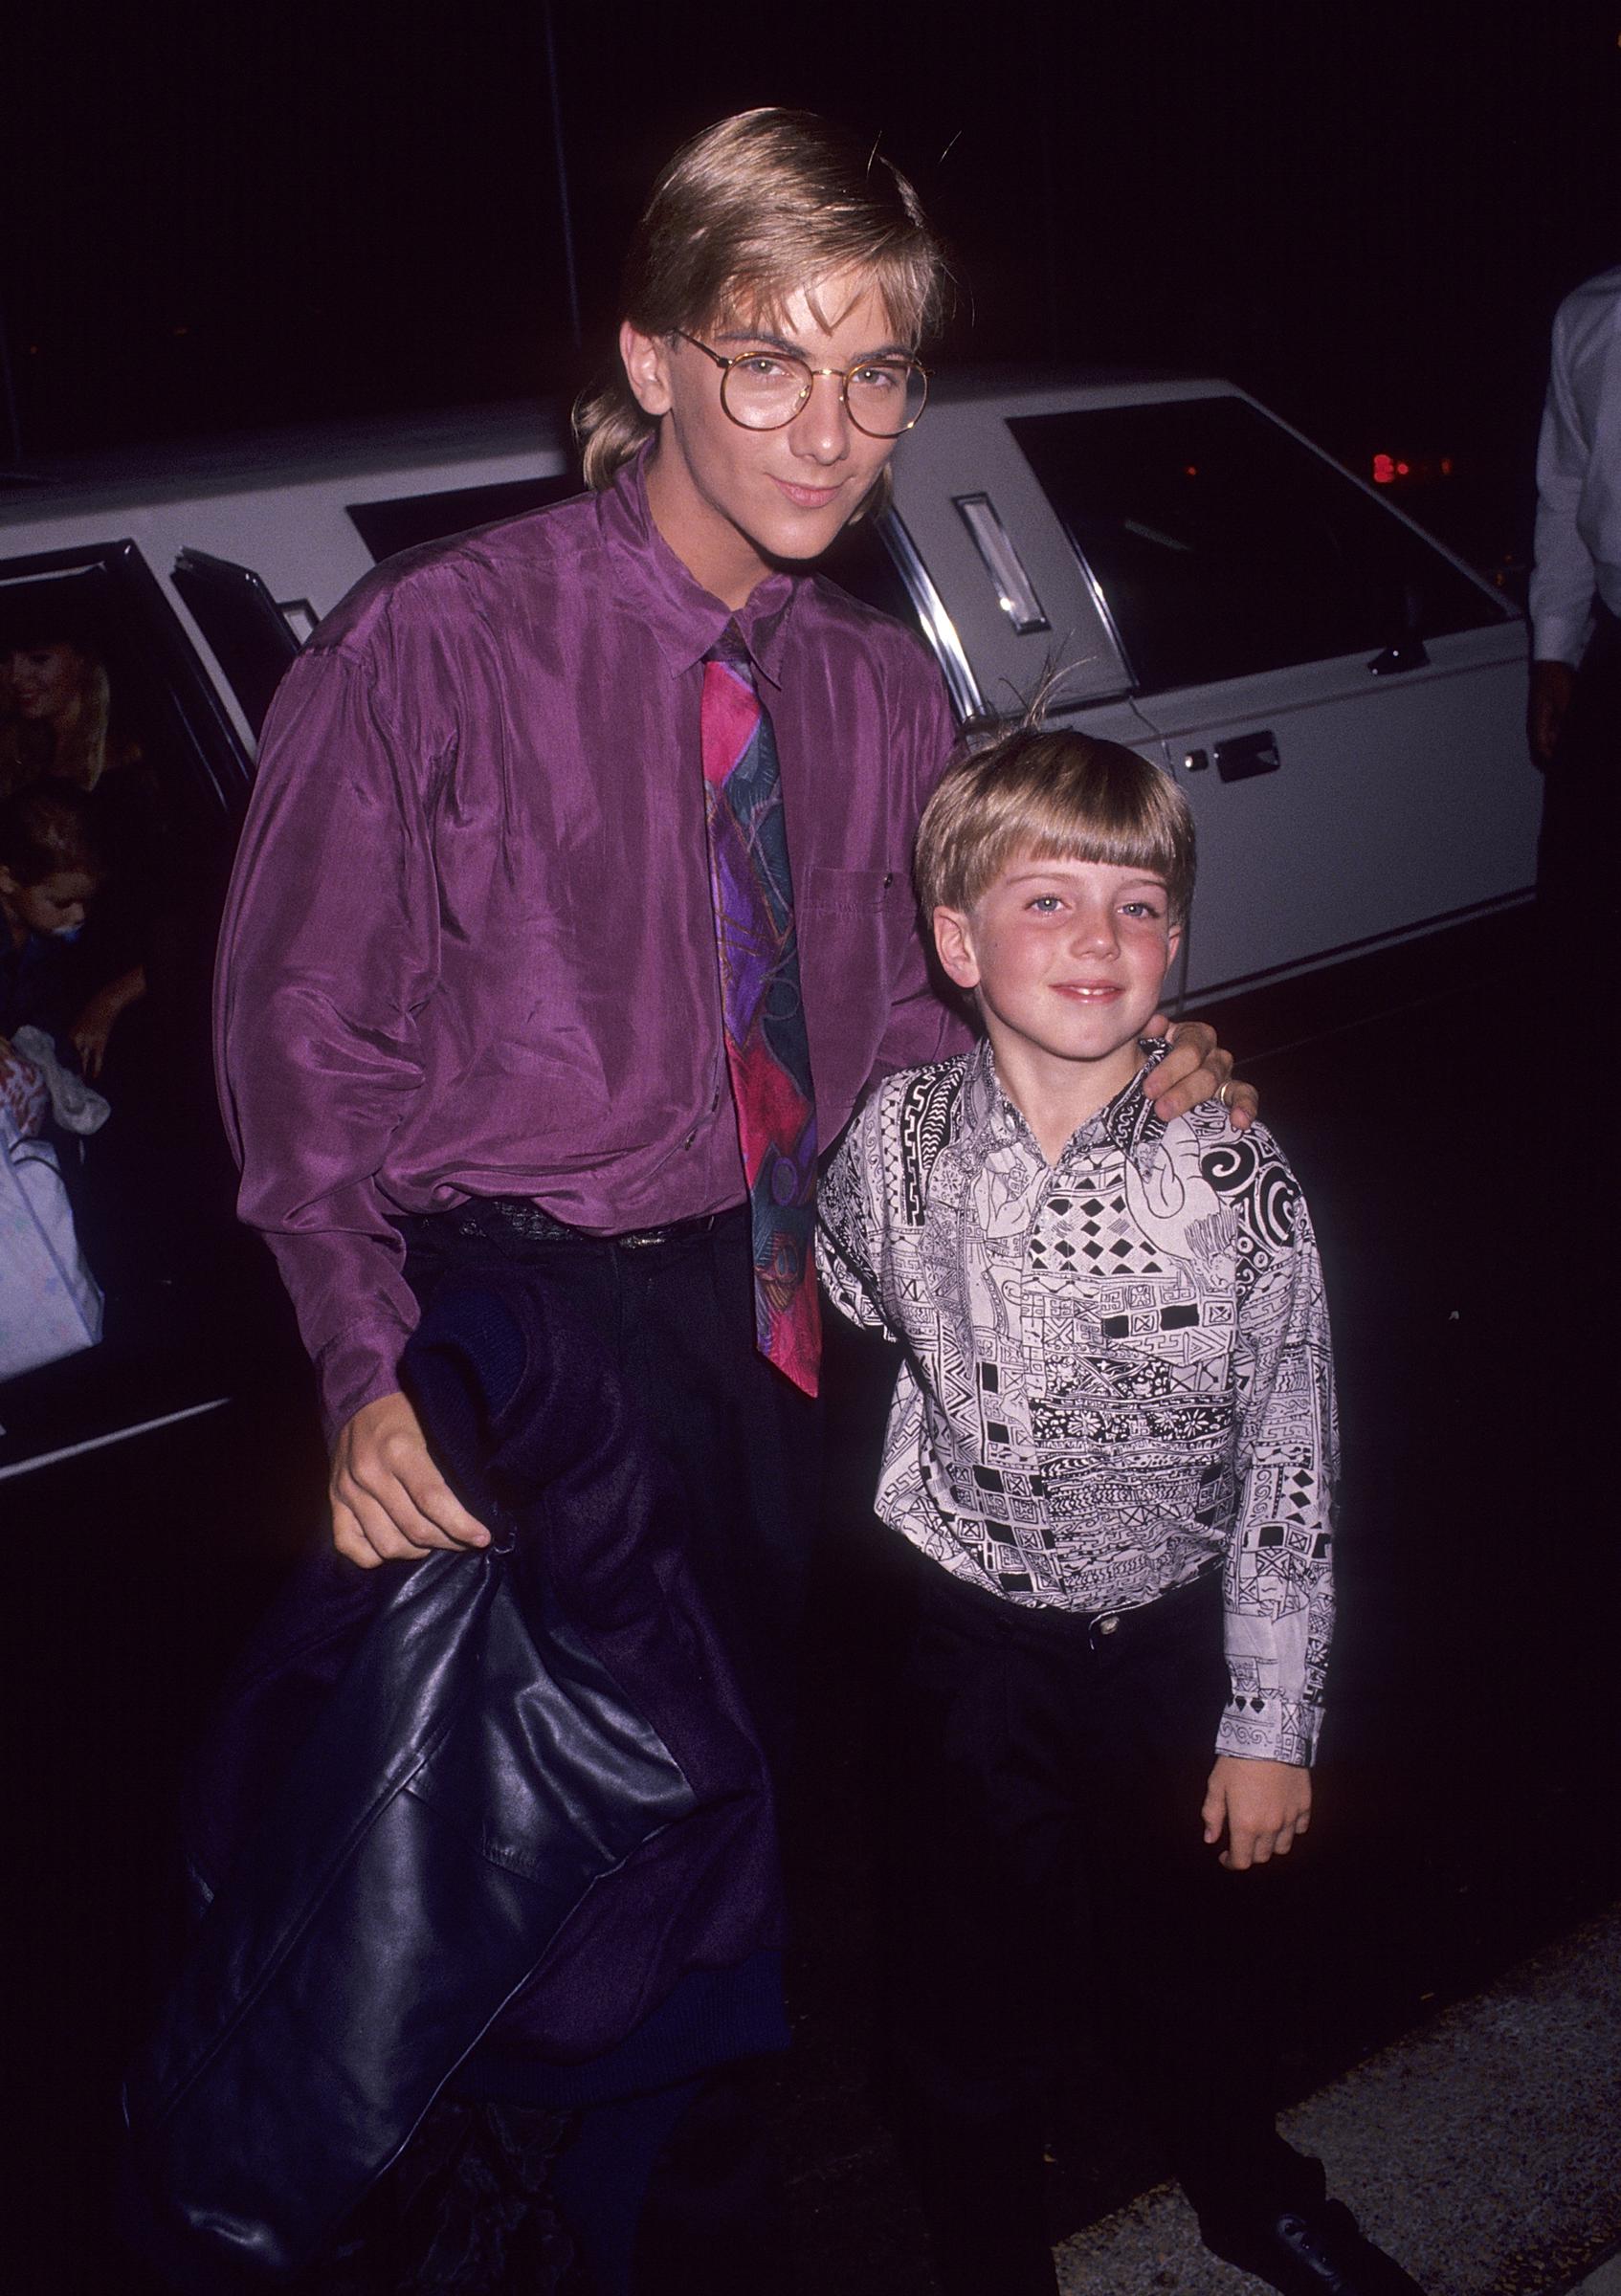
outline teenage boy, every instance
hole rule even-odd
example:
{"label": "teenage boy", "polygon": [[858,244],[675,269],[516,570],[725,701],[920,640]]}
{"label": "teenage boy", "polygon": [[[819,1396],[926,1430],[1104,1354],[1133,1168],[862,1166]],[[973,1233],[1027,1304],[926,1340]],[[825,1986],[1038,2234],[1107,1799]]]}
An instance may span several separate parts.
{"label": "teenage boy", "polygon": [[915,875],[944,968],[977,1005],[986,1040],[968,1053],[892,1076],[866,1104],[821,1185],[818,1244],[824,1281],[837,1307],[904,1348],[876,1505],[912,1549],[912,1616],[887,1746],[895,1792],[894,2081],[898,2120],[950,2296],[1013,2296],[1056,2288],[1041,2216],[1044,2117],[1077,2006],[1121,2017],[1209,2245],[1285,2291],[1414,2292],[1414,2284],[1324,2194],[1321,2171],[1277,2137],[1266,2091],[1272,2032],[1257,1953],[1244,1948],[1260,1866],[1305,1832],[1332,1608],[1329,1508],[1336,1451],[1328,1327],[1311,1224],[1291,1170],[1263,1129],[1235,1139],[1215,1105],[1166,1119],[1141,1088],[1165,1049],[1148,1031],[1193,890],[1193,822],[1172,778],[1119,745],[1027,728],[952,767],[922,818]]}
{"label": "teenage boy", "polygon": [[[406,1276],[402,1225],[433,1223],[438,1257],[499,1247],[595,1312],[651,1467],[684,1494],[694,1563],[768,1744],[780,1749],[819,1486],[811,1212],[815,1166],[873,1074],[950,1049],[956,1028],[929,989],[907,868],[913,829],[953,738],[942,685],[914,638],[805,570],[881,489],[889,457],[927,394],[917,352],[942,295],[942,258],[910,187],[869,144],[807,115],[767,108],[724,121],[679,151],[655,187],[628,257],[619,376],[578,411],[588,496],[380,567],[325,621],[291,670],[272,711],[224,927],[217,1009],[223,1104],[243,1169],[241,1212],[275,1250],[316,1367],[332,1449],[333,1538],[363,1567],[487,1540],[431,1461],[397,1369],[419,1309]],[[1253,1109],[1208,1028],[1183,1030],[1157,1087],[1166,1115],[1222,1088]]]}

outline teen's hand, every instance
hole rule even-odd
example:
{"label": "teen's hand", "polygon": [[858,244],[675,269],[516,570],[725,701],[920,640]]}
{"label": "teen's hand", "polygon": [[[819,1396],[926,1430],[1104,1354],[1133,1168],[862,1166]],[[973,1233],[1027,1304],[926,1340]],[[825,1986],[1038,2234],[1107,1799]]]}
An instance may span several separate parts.
{"label": "teen's hand", "polygon": [[1547,658],[1531,663],[1527,713],[1527,740],[1532,762],[1539,771],[1546,771],[1557,746],[1575,688],[1576,672],[1567,662]]}
{"label": "teen's hand", "polygon": [[335,1442],[329,1484],[334,1544],[351,1560],[367,1569],[387,1560],[418,1559],[430,1550],[487,1546],[490,1534],[457,1500],[433,1462],[415,1412],[403,1393],[393,1392],[364,1406],[343,1426]]}
{"label": "teen's hand", "polygon": [[1214,1031],[1209,1025],[1190,1020],[1171,1026],[1163,1014],[1156,1014],[1147,1025],[1146,1035],[1169,1034],[1170,1048],[1163,1060],[1147,1074],[1144,1084],[1158,1116],[1166,1122],[1204,1101],[1224,1095],[1232,1130],[1243,1132],[1258,1114],[1258,1094],[1253,1086],[1232,1078],[1233,1057],[1218,1045]]}
{"label": "teen's hand", "polygon": [[1220,1865],[1232,1870],[1243,1870],[1289,1851],[1296,1838],[1309,1828],[1311,1801],[1310,1769],[1298,1765],[1220,1755],[1210,1774],[1202,1811],[1205,1843],[1214,1845],[1226,1832],[1227,1845],[1220,1853]]}

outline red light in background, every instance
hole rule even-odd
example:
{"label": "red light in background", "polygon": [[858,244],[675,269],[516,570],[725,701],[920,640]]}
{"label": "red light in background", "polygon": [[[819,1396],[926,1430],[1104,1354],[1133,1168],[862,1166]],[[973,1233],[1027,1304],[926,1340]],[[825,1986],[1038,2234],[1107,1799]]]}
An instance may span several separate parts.
{"label": "red light in background", "polygon": [[1420,485],[1433,484],[1436,480],[1453,476],[1455,465],[1453,456],[1426,453],[1410,459],[1399,458],[1384,452],[1371,455],[1370,474],[1373,484],[1384,486],[1409,480]]}
{"label": "red light in background", "polygon": [[1198,466],[1193,464],[1189,464],[1185,467],[1185,475],[1190,477],[1196,477],[1198,475]]}

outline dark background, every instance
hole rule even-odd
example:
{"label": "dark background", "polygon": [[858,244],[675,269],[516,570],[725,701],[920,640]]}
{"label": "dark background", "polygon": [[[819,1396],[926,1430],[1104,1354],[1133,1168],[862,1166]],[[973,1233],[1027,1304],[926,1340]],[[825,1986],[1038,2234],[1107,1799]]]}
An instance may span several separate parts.
{"label": "dark background", "polygon": [[954,248],[961,293],[945,359],[1169,363],[1232,375],[1366,475],[1376,451],[1410,462],[1409,505],[1487,566],[1524,558],[1547,323],[1562,293],[1621,254],[1621,5],[1552,0],[1511,6],[1142,5],[1096,0],[779,0],[554,7],[545,0],[329,0],[316,7],[31,0],[7,38],[0,162],[12,182],[2,254],[10,407],[0,408],[0,459],[46,465],[78,449],[576,388],[611,340],[619,252],[652,173],[678,140],[729,110],[759,101],[804,102],[870,131],[913,177]]}
{"label": "dark background", "polygon": [[[1410,461],[1409,505],[1485,566],[1523,560],[1549,319],[1564,292],[1621,255],[1621,3],[1277,7],[761,0],[658,10],[533,0],[184,6],[29,0],[0,43],[0,272],[10,360],[0,459],[41,470],[85,450],[576,388],[611,337],[617,255],[651,175],[678,139],[744,103],[805,101],[882,137],[954,245],[962,296],[940,361],[1166,362],[1232,375],[1366,475],[1375,451]],[[1588,1198],[1548,1206],[1549,1173],[1517,1149],[1503,1103],[1549,1023],[1542,983],[1516,942],[1486,962],[1471,941],[1447,982],[1408,979],[1396,951],[1343,1009],[1318,976],[1271,1013],[1217,1013],[1306,1176],[1330,1254],[1348,1428],[1344,1614],[1320,1825],[1290,1884],[1327,1971],[1303,1998],[1287,2076],[1297,2095],[1614,1896],[1614,1542],[1590,1459],[1608,1362],[1574,1347],[1607,1260]],[[305,1400],[259,1382],[213,1419],[6,1487],[14,1613],[12,1764],[45,1813],[11,1882],[33,1916],[10,1967],[44,2037],[43,2070],[15,2080],[35,2146],[19,2287],[121,2296],[144,2284],[116,2253],[105,2202],[118,2070],[147,2017],[163,1919],[173,1783],[217,1674],[319,1509],[322,1468]],[[863,2092],[873,1972],[861,1808],[881,1656],[837,1578],[811,1648],[807,1736],[821,1762],[792,1841],[808,1947],[795,1979],[799,2040],[774,2105],[813,2285],[925,2296],[917,2230]],[[1053,2177],[1055,2234],[1144,2186],[1160,2165],[1126,2124],[1062,2156]],[[853,1370],[836,1489],[853,1517],[869,1482],[876,1384]],[[1600,1079],[1588,1062],[1554,1088],[1577,1156]],[[581,328],[573,326],[561,184],[573,218]]]}

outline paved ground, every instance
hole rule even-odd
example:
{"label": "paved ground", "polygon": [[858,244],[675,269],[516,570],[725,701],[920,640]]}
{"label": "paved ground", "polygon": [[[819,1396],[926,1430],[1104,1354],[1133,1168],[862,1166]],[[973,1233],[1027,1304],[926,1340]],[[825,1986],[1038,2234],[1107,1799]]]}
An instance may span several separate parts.
{"label": "paved ground", "polygon": [[[1221,1016],[1312,1194],[1336,1309],[1346,1427],[1343,1621],[1313,1837],[1288,1880],[1313,1948],[1284,2066],[1292,2099],[1309,2098],[1408,2034],[1433,2033],[1410,2064],[1450,2063],[1453,2097],[1534,2112],[1552,2196],[1566,2174],[1556,2114],[1566,2064],[1487,2021],[1448,2023],[1447,2013],[1621,1901],[1621,1832],[1612,1821],[1621,1696],[1603,1294],[1610,1243],[1602,1045],[1596,1086],[1549,1038],[1570,984],[1546,981],[1507,926],[1256,999]],[[180,1759],[226,1659],[314,1514],[321,1462],[297,1397],[262,1389],[203,1422],[0,1489],[11,1630],[7,1656],[9,1773],[28,1803],[7,1883],[18,1920],[6,1968],[21,1992],[11,2020],[19,2189],[6,2285],[20,2296],[133,2296],[144,2285],[111,2246],[103,2197],[118,2067],[142,2019],[166,1908],[164,1822]],[[793,1988],[798,2039],[767,2099],[792,2181],[807,2287],[854,2296],[931,2296],[915,2219],[864,2091],[874,1989],[866,1787],[883,1644],[875,1623],[874,1538],[862,1516],[877,1410],[874,1359],[855,1346],[836,1358],[830,1565],[807,1660],[808,1767],[788,1840],[802,1911]],[[1066,2241],[1155,2187],[1164,2173],[1150,2136],[1112,2108],[1058,2134],[1050,2193],[1052,2237]],[[1405,2187],[1431,2212],[1412,2250],[1454,2271],[1431,2232],[1491,2211],[1513,2144],[1488,2117],[1470,2145]],[[1429,2091],[1378,2060],[1336,2091],[1361,2132],[1364,2174],[1408,2159]],[[1526,2247],[1526,2277],[1482,2279],[1476,2292],[1563,2288],[1617,2236],[1594,2223],[1577,2245]],[[1571,2164],[1589,2137],[1586,2061],[1572,2053],[1565,2094]]]}
{"label": "paved ground", "polygon": [[[1546,2296],[1621,2243],[1621,1911],[1590,1925],[1362,2064],[1285,2116],[1289,2140],[1329,2163],[1369,2234],[1400,2258],[1433,2296]],[[1203,2249],[1191,2213],[1173,2189],[1161,2186],[1066,2241],[1058,2253],[1065,2296],[1137,2296],[1147,2288],[1175,2296],[1242,2296],[1259,2286]],[[1621,2262],[1611,2261],[1584,2285],[1605,2296],[1605,2279],[1621,2287]]]}

